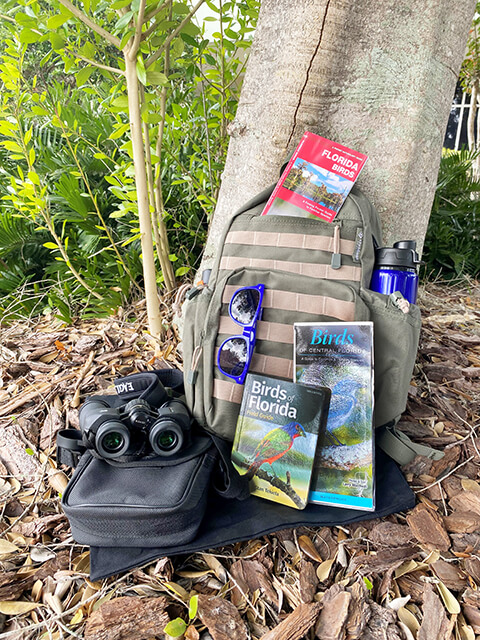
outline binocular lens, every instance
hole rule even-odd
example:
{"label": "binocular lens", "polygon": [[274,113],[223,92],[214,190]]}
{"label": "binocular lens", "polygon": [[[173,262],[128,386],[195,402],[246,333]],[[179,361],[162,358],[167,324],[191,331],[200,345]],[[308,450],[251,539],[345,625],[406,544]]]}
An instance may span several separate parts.
{"label": "binocular lens", "polygon": [[182,429],[171,420],[167,420],[163,422],[160,421],[155,424],[150,432],[149,438],[152,449],[157,455],[166,456],[171,456],[177,453],[182,448],[184,440]]}
{"label": "binocular lens", "polygon": [[157,447],[162,450],[168,451],[175,447],[178,441],[178,435],[172,431],[168,430],[160,433],[156,440]]}
{"label": "binocular lens", "polygon": [[114,453],[123,448],[124,442],[124,438],[122,434],[117,432],[110,432],[104,436],[101,444],[103,449],[110,453]]}
{"label": "binocular lens", "polygon": [[116,458],[121,456],[127,454],[131,443],[130,433],[127,427],[118,421],[109,421],[102,424],[99,428],[96,435],[95,444],[98,453],[105,458]]}

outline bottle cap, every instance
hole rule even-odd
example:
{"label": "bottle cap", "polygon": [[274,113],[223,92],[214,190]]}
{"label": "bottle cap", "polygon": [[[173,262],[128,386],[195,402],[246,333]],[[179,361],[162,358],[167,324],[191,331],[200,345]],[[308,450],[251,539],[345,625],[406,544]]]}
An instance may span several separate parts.
{"label": "bottle cap", "polygon": [[375,265],[376,268],[384,266],[416,269],[416,266],[422,263],[416,251],[416,241],[412,240],[403,240],[394,243],[393,247],[380,247],[375,250],[375,254],[376,258]]}

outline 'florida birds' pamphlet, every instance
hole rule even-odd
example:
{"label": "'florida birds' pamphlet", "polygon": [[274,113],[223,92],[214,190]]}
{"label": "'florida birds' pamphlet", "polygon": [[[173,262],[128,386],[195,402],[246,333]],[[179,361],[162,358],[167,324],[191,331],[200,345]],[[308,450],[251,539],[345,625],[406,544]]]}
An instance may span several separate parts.
{"label": "'florida birds' pamphlet", "polygon": [[332,393],[325,432],[317,450],[308,502],[362,510],[375,510],[374,471],[373,412],[373,322],[324,322],[320,323],[294,323],[295,381],[301,384],[330,388]]}
{"label": "'florida birds' pamphlet", "polygon": [[257,374],[247,374],[232,452],[232,461],[239,473],[249,478],[251,494],[300,509],[306,508],[318,436],[325,427],[330,395],[329,388],[315,388]]}
{"label": "'florida birds' pamphlet", "polygon": [[261,215],[284,215],[317,218],[332,222],[349,193],[367,160],[367,156],[342,145],[307,131],[303,136],[274,189]]}

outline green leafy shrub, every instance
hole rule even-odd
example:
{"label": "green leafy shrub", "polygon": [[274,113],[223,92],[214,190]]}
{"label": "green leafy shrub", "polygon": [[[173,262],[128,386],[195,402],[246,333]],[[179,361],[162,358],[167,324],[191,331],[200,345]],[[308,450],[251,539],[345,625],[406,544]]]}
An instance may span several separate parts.
{"label": "green leafy shrub", "polygon": [[425,274],[429,277],[440,275],[445,278],[456,278],[468,275],[477,278],[480,274],[480,251],[478,250],[480,238],[480,180],[474,177],[472,167],[478,153],[463,150],[456,152],[445,151],[441,161],[435,197],[426,236],[423,257],[426,264]]}
{"label": "green leafy shrub", "polygon": [[[122,77],[108,70],[119,65],[117,51],[73,19],[70,13],[56,1],[39,3],[28,0],[6,0],[2,9],[0,52],[0,313],[3,321],[52,310],[67,323],[76,316],[107,315],[142,292],[141,249],[128,117]],[[164,216],[176,276],[181,278],[197,267],[210,217],[214,210],[228,143],[228,123],[234,119],[243,73],[259,7],[258,0],[216,3],[206,0],[212,14],[205,21],[218,23],[217,29],[207,38],[204,25],[186,24],[147,73],[136,67],[144,88],[143,118],[149,138],[153,166],[159,167]],[[157,12],[158,29],[170,33],[189,11],[187,3],[173,0],[173,22],[167,18],[168,4],[147,0],[148,10]],[[122,9],[129,3],[119,0],[108,6],[93,0],[83,6],[101,19],[115,19],[115,7]],[[164,98],[166,112],[160,150],[154,146]],[[142,54],[151,56],[155,51],[145,44]],[[138,2],[131,2],[133,12],[138,11]],[[159,268],[158,283],[164,278]]]}

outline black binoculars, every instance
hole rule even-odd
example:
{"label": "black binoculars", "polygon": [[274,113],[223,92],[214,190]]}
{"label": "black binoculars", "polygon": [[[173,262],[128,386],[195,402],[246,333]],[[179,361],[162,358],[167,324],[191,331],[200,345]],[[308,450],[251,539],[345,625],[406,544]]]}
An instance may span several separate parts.
{"label": "black binoculars", "polygon": [[[84,440],[103,458],[113,459],[125,456],[143,456],[152,453],[161,456],[172,456],[191,443],[191,416],[184,403],[176,399],[169,399],[158,408],[142,397],[136,397],[118,406],[119,398],[115,396],[94,396],[86,400],[79,412],[79,420]],[[155,396],[150,393],[148,397],[158,402],[169,397],[160,382],[155,387]],[[159,392],[160,386],[164,394]]]}

